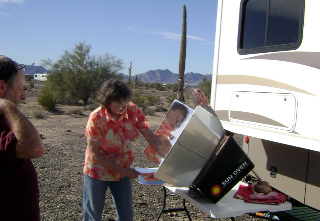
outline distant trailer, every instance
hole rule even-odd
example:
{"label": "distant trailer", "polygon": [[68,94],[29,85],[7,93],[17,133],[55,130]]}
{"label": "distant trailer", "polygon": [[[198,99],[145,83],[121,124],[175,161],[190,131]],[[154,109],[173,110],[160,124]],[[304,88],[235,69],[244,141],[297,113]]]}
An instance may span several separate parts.
{"label": "distant trailer", "polygon": [[47,78],[48,74],[35,74],[34,76],[34,80],[41,81],[47,81]]}

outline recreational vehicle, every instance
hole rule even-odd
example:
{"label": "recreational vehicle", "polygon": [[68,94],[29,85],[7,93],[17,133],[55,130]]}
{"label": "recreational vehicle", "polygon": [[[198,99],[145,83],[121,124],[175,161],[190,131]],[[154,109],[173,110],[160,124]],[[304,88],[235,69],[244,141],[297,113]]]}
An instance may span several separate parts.
{"label": "recreational vehicle", "polygon": [[210,104],[221,121],[225,129],[234,133],[241,134],[245,136],[243,148],[255,165],[255,171],[263,180],[268,181],[271,186],[304,204],[319,210],[320,188],[320,91],[319,83],[320,73],[320,33],[319,28],[320,12],[320,0],[218,0],[217,13],[211,100]]}
{"label": "recreational vehicle", "polygon": [[45,74],[41,74],[37,73],[39,74],[34,74],[34,80],[41,81],[47,81],[47,78],[48,74],[44,73]]}

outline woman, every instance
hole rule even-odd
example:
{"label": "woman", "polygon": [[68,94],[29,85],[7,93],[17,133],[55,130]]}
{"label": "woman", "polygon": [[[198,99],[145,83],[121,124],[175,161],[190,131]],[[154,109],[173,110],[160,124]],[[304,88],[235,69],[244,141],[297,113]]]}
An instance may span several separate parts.
{"label": "woman", "polygon": [[161,156],[165,157],[167,153],[166,147],[162,143],[154,134],[150,128],[148,121],[142,111],[134,104],[130,102],[132,95],[132,91],[128,85],[121,81],[111,79],[102,86],[98,98],[101,106],[91,113],[88,120],[85,133],[87,138],[87,145],[84,168],[84,191],[83,196],[84,216],[83,220],[101,220],[105,199],[107,189],[110,188],[118,220],[133,220],[133,209],[131,179],[137,178],[140,173],[130,167],[134,161],[133,148],[139,136],[139,132],[143,135],[146,140],[152,145]]}

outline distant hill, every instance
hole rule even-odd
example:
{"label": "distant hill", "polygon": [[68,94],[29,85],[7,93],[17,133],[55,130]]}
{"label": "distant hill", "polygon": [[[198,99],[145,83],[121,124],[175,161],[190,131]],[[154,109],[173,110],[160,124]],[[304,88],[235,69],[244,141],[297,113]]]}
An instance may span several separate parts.
{"label": "distant hill", "polygon": [[[165,70],[156,69],[158,70],[151,70],[144,73],[140,74],[137,75],[138,80],[139,80],[143,82],[158,83],[167,83],[165,84],[173,83],[177,83],[179,76],[179,75],[174,73],[167,69]],[[211,78],[211,75],[203,75],[198,73],[188,72],[189,73],[185,73],[184,79],[185,83],[192,84],[196,84],[202,81],[203,77],[206,76],[208,80],[209,79]],[[122,74],[121,75],[125,80],[128,79],[128,75]],[[135,76],[131,76],[131,80],[133,81],[135,80]]]}
{"label": "distant hill", "polygon": [[163,83],[168,83],[177,82],[178,78],[178,75],[173,73],[169,70],[168,69],[164,70],[159,70],[151,70],[141,74],[138,74],[138,80],[143,81],[141,82],[146,82]]}
{"label": "distant hill", "polygon": [[47,72],[48,72],[48,70],[41,66],[27,65],[25,65],[25,74],[29,74],[33,76],[35,74],[40,73],[38,74],[43,74]]}

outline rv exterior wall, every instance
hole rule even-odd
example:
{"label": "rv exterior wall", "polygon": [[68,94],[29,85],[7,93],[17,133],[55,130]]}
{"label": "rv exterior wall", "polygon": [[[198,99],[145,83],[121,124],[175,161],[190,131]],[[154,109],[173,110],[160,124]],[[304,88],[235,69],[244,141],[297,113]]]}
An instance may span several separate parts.
{"label": "rv exterior wall", "polygon": [[[214,62],[214,79],[212,87],[213,94],[211,103],[226,129],[231,130],[236,133],[240,133],[308,149],[320,152],[320,139],[316,126],[320,124],[320,91],[316,80],[320,75],[320,44],[317,44],[320,34],[316,32],[317,22],[320,16],[313,8],[320,8],[320,1],[307,1],[305,5],[305,12],[314,13],[313,15],[306,14],[304,19],[303,40],[299,48],[295,50],[240,55],[237,50],[240,12],[242,0],[236,4],[232,1],[219,1],[222,16],[217,26]],[[237,111],[246,120],[234,118],[230,116]],[[246,92],[253,96],[240,96],[238,100],[233,97],[236,93],[240,94]],[[264,123],[258,122],[251,116],[259,116],[266,119]],[[277,121],[277,128],[273,125]],[[279,100],[281,96],[283,103]],[[273,122],[272,125],[266,122]],[[319,37],[310,37],[315,35]]]}
{"label": "rv exterior wall", "polygon": [[[250,2],[253,10],[256,3],[261,2],[254,0],[241,0],[236,1],[219,0],[218,5],[213,72],[211,104],[226,130],[251,137],[249,144],[244,143],[244,148],[255,165],[255,170],[261,178],[269,182],[273,187],[306,204],[320,210],[320,204],[316,202],[320,195],[320,180],[318,175],[320,171],[320,139],[318,125],[320,125],[320,92],[318,79],[320,75],[320,35],[318,28],[320,1],[316,0],[293,0],[296,6],[296,21],[287,13],[293,7],[282,7],[286,10],[282,13],[276,8],[278,17],[288,15],[283,21],[295,22],[296,30],[288,29],[289,33],[295,32],[297,37],[296,42],[286,44],[256,48],[243,49],[241,44],[244,27],[242,18],[246,15],[246,3]],[[271,3],[270,8],[283,4],[282,0],[277,1],[263,1]]]}

